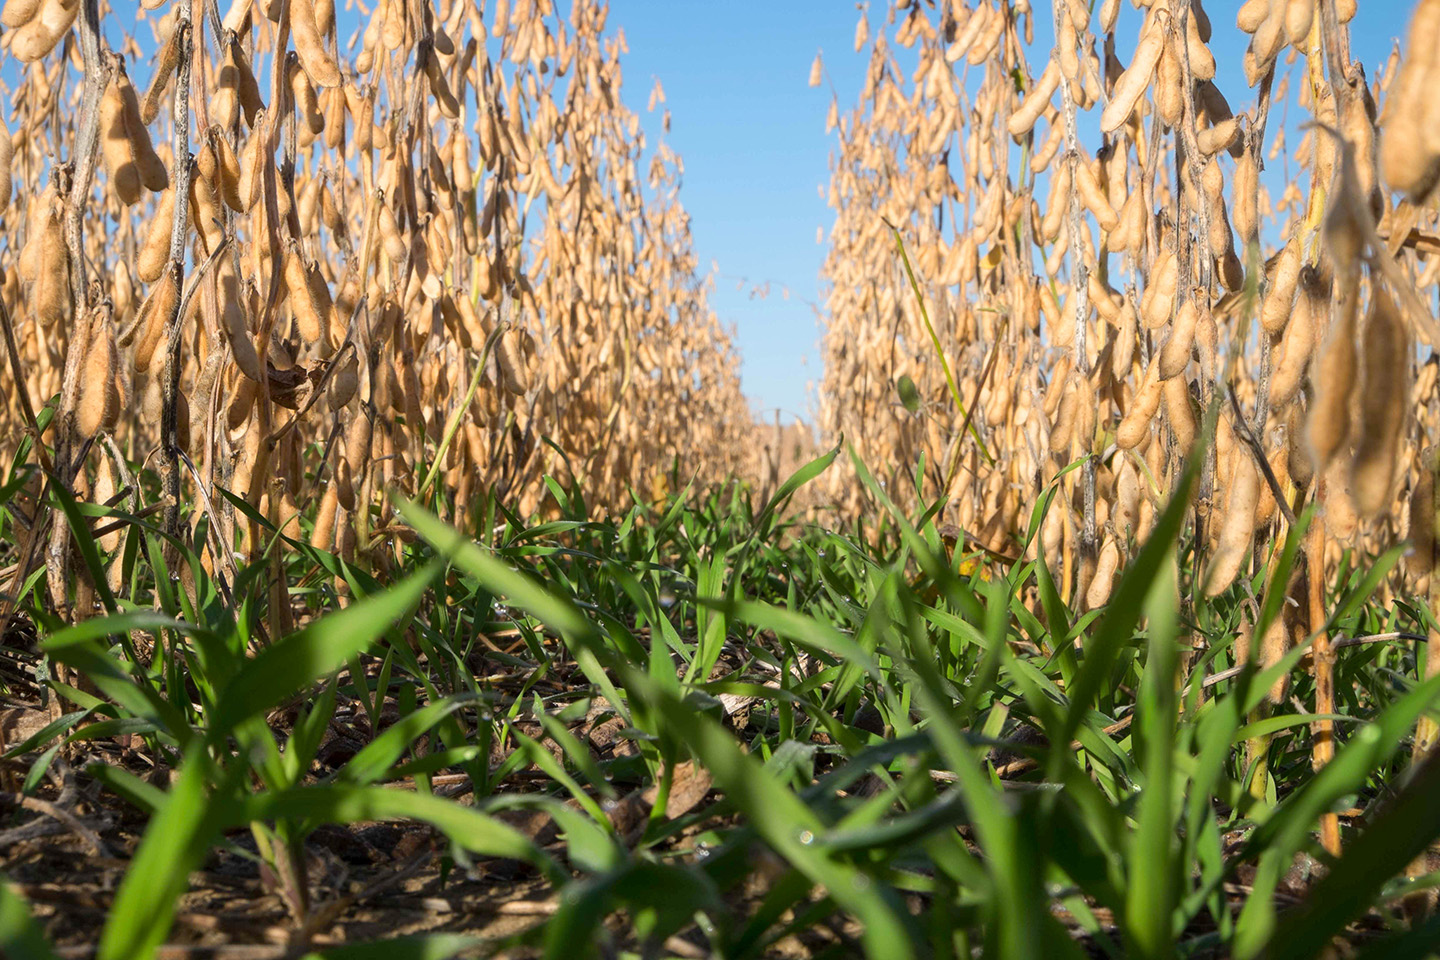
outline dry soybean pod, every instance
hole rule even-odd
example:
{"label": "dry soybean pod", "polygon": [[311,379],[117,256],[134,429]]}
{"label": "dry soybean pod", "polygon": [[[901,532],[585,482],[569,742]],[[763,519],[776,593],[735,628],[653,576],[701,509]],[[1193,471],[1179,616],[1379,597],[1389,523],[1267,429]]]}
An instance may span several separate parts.
{"label": "dry soybean pod", "polygon": [[347,113],[344,92],[339,88],[329,88],[321,95],[321,104],[324,115],[325,145],[327,149],[345,154],[345,122]]}
{"label": "dry soybean pod", "polygon": [[116,82],[122,105],[122,119],[130,145],[131,153],[142,183],[146,189],[156,192],[163,191],[169,184],[168,170],[155,151],[146,125],[143,120],[137,94],[125,71],[121,68],[117,71]]}
{"label": "dry soybean pod", "polygon": [[159,197],[136,258],[136,274],[141,281],[147,284],[157,281],[168,264],[171,238],[173,227],[175,198],[173,189],[167,188]]}
{"label": "dry soybean pod", "polygon": [[1168,380],[1182,373],[1190,361],[1197,326],[1199,319],[1199,310],[1196,304],[1196,297],[1204,292],[1195,289],[1180,307],[1160,355],[1160,376],[1162,380]]}
{"label": "dry soybean pod", "polygon": [[12,29],[17,29],[24,26],[32,20],[38,12],[40,7],[40,0],[6,0],[3,7],[0,11],[0,24]]}
{"label": "dry soybean pod", "polygon": [[1044,239],[1052,242],[1059,239],[1068,204],[1068,197],[1071,189],[1072,177],[1071,164],[1063,161],[1052,171],[1050,190],[1044,217],[1041,224],[1041,234]]}
{"label": "dry soybean pod", "polygon": [[1271,404],[1277,408],[1287,403],[1298,391],[1316,343],[1315,324],[1317,313],[1328,308],[1328,300],[1317,271],[1308,265],[1300,271],[1299,285],[1300,291],[1282,336],[1275,340],[1279,352],[1272,371],[1269,396]]}
{"label": "dry soybean pod", "polygon": [[60,218],[52,212],[44,217],[37,250],[38,259],[35,265],[35,282],[31,294],[37,317],[42,327],[48,329],[54,326],[65,317],[70,303],[68,249],[65,243]]}
{"label": "dry soybean pod", "polygon": [[327,402],[331,410],[337,412],[348,404],[355,395],[359,385],[358,368],[358,354],[351,349],[339,363],[339,367],[332,375],[327,390]]}
{"label": "dry soybean pod", "polygon": [[1193,445],[1197,434],[1197,418],[1192,401],[1188,378],[1181,376],[1177,376],[1163,381],[1163,395],[1168,421],[1175,436],[1177,447],[1182,451],[1189,451]]}
{"label": "dry soybean pod", "polygon": [[1247,148],[1236,162],[1236,168],[1232,180],[1232,194],[1234,198],[1233,213],[1234,226],[1243,246],[1247,246],[1258,238],[1258,170],[1254,154]]}
{"label": "dry soybean pod", "polygon": [[[107,504],[117,492],[114,466],[110,456],[102,455],[96,470],[96,479],[93,490],[93,502],[100,505]],[[95,538],[97,542],[106,553],[113,553],[119,546],[124,532],[118,528]]]}
{"label": "dry soybean pod", "polygon": [[1064,141],[1064,128],[1063,123],[1055,122],[1056,118],[1052,115],[1049,130],[1043,143],[1035,150],[1030,163],[1031,171],[1038,174],[1048,169]]}
{"label": "dry soybean pod", "polygon": [[1117,329],[1114,341],[1114,347],[1111,357],[1112,373],[1117,381],[1123,381],[1129,378],[1136,348],[1138,322],[1134,307],[1129,297],[1124,297],[1122,301],[1121,311],[1116,323]]}
{"label": "dry soybean pod", "polygon": [[369,461],[372,437],[372,424],[363,407],[352,417],[346,431],[345,442],[345,458],[349,465],[353,479],[361,479]]}
{"label": "dry soybean pod", "polygon": [[1176,39],[1172,33],[1166,38],[1155,77],[1154,96],[1156,111],[1166,125],[1174,128],[1180,120],[1184,105],[1184,93],[1182,63]]}
{"label": "dry soybean pod", "polygon": [[1242,446],[1232,469],[1216,550],[1207,567],[1203,580],[1203,591],[1206,596],[1213,597],[1221,593],[1233,583],[1249,554],[1254,531],[1254,516],[1259,494],[1259,474],[1253,458]]}
{"label": "dry soybean pod", "polygon": [[304,180],[303,187],[297,181],[297,216],[300,226],[300,238],[305,239],[318,238],[320,222],[320,195],[321,177],[315,176]]}
{"label": "dry soybean pod", "polygon": [[1120,224],[1106,242],[1107,249],[1117,252],[1127,252],[1138,259],[1145,236],[1146,209],[1143,192],[1137,189],[1128,196],[1119,213]]}
{"label": "dry soybean pod", "polygon": [[1113,536],[1107,536],[1099,552],[1096,568],[1086,593],[1086,604],[1092,610],[1104,605],[1109,598],[1114,578],[1119,566],[1120,552],[1118,544]]}
{"label": "dry soybean pod", "polygon": [[84,361],[84,370],[76,410],[76,424],[81,437],[88,438],[95,436],[111,416],[110,404],[116,399],[113,386],[117,365],[117,348],[108,305],[95,308],[91,320],[91,339]]}
{"label": "dry soybean pod", "polygon": [[1269,289],[1261,308],[1261,324],[1265,331],[1272,335],[1284,330],[1290,318],[1302,262],[1299,239],[1297,235],[1283,248],[1276,262]]}
{"label": "dry soybean pod", "polygon": [[141,122],[147,125],[153,122],[157,118],[164,94],[178,64],[180,55],[180,31],[172,29],[158,53],[156,69],[141,105],[140,114]]}
{"label": "dry soybean pod", "polygon": [[[346,85],[341,88],[344,94],[346,108],[351,117],[355,130],[352,142],[356,151],[361,154],[367,153],[374,147],[374,103],[373,94],[362,95],[353,85]],[[487,129],[486,125],[482,123],[482,130]]]}
{"label": "dry soybean pod", "polygon": [[1007,123],[1007,130],[1012,137],[1019,138],[1030,132],[1039,118],[1048,107],[1061,79],[1058,63],[1053,59],[1048,62],[1045,69]]}
{"label": "dry soybean pod", "polygon": [[424,70],[430,87],[442,114],[449,119],[459,118],[459,104],[449,85],[443,72],[438,54],[432,48],[425,56]]}
{"label": "dry soybean pod", "polygon": [[340,506],[347,512],[354,511],[356,504],[356,500],[352,474],[348,462],[343,457],[336,462],[333,484],[337,489]]}
{"label": "dry soybean pod", "polygon": [[163,338],[165,325],[178,306],[179,293],[175,279],[175,269],[166,269],[158,283],[154,285],[140,309],[138,325],[139,333],[133,358],[134,370],[138,373],[152,373],[158,353],[157,348]]}
{"label": "dry soybean pod", "polygon": [[264,130],[257,126],[252,132],[244,148],[240,169],[240,177],[237,185],[238,197],[242,209],[236,212],[250,212],[259,198],[264,175],[264,165],[273,161],[268,149],[267,137]]}
{"label": "dry soybean pod", "polygon": [[47,56],[64,37],[72,26],[81,6],[80,0],[40,0],[39,8],[33,16],[10,37],[10,51],[20,62],[34,62]]}
{"label": "dry soybean pod", "polygon": [[[1236,21],[1238,29],[1247,34],[1253,34],[1268,14],[1272,0],[1244,0],[1237,14]],[[1209,22],[1207,15],[1206,20],[1206,27],[1203,32],[1208,42]],[[1198,13],[1201,9],[1200,3],[1196,2],[1192,8]]]}
{"label": "dry soybean pod", "polygon": [[222,329],[230,345],[232,356],[238,368],[251,383],[258,383],[264,374],[247,321],[244,302],[239,281],[229,260],[222,257],[218,269],[218,283]]}
{"label": "dry soybean pod", "polygon": [[388,203],[382,201],[379,206],[379,214],[377,223],[379,227],[386,257],[394,264],[400,264],[404,261],[408,248],[402,236],[393,211]]}
{"label": "dry soybean pod", "polygon": [[[213,179],[199,174],[195,168],[198,164],[192,163],[188,201],[191,215],[187,227],[195,227],[203,238],[205,251],[209,253],[217,249],[224,239],[222,203]],[[213,155],[207,145],[201,153],[209,155],[213,168]]]}
{"label": "dry soybean pod", "polygon": [[1403,192],[1415,203],[1422,203],[1440,181],[1440,131],[1431,130],[1428,120],[1436,109],[1436,84],[1440,77],[1440,0],[1419,0],[1412,18],[1407,43],[1407,55],[1390,89],[1382,122],[1379,152],[1382,174],[1391,188]]}
{"label": "dry soybean pod", "polygon": [[291,30],[297,54],[304,69],[314,83],[323,87],[338,87],[342,79],[338,66],[325,48],[323,38],[318,28],[313,0],[290,0],[289,9]]}
{"label": "dry soybean pod", "polygon": [[238,92],[240,104],[246,121],[253,131],[258,125],[260,112],[264,109],[264,102],[261,95],[258,81],[252,69],[248,57],[237,42],[235,49],[235,61],[238,74]]}
{"label": "dry soybean pod", "polygon": [[1185,34],[1186,55],[1190,62],[1191,74],[1196,81],[1209,81],[1214,78],[1216,71],[1216,63],[1213,55],[1205,44],[1209,33],[1202,34],[1201,26],[1204,14],[1198,2],[1192,5],[1191,15],[1185,18]]}
{"label": "dry soybean pod", "polygon": [[1076,156],[1074,160],[1075,167],[1074,181],[1083,202],[1095,217],[1097,222],[1103,231],[1108,232],[1118,227],[1119,220],[1088,162],[1084,157]]}
{"label": "dry soybean pod", "polygon": [[1322,471],[1347,438],[1350,431],[1350,400],[1356,381],[1357,365],[1356,334],[1358,303],[1356,293],[1351,292],[1346,297],[1312,377],[1316,387],[1316,394],[1307,425],[1310,456],[1316,472]]}
{"label": "dry soybean pod", "polygon": [[1165,250],[1160,256],[1152,272],[1141,303],[1142,313],[1142,321],[1146,329],[1156,329],[1170,321],[1178,279],[1178,261],[1174,250]]}
{"label": "dry soybean pod", "polygon": [[1363,333],[1364,352],[1360,383],[1360,410],[1355,457],[1351,467],[1351,487],[1355,506],[1362,516],[1373,518],[1389,508],[1401,443],[1407,425],[1409,370],[1411,362],[1408,328],[1392,300],[1381,286],[1373,288],[1371,308]]}
{"label": "dry soybean pod", "polygon": [[1160,404],[1163,384],[1159,374],[1159,357],[1152,357],[1141,384],[1136,389],[1129,408],[1116,431],[1116,445],[1123,450],[1135,448],[1145,437],[1150,423]]}
{"label": "dry soybean pod", "polygon": [[[327,281],[318,262],[307,265],[306,275],[311,304],[321,324],[320,336],[316,338],[321,344],[323,352],[328,354],[331,343],[331,333],[337,329],[337,322],[334,305]],[[344,335],[342,330],[339,335]]]}
{"label": "dry soybean pod", "polygon": [[288,299],[300,333],[305,340],[312,343],[319,339],[323,328],[321,315],[313,298],[309,278],[309,272],[302,255],[293,245],[285,254],[284,276]]}
{"label": "dry soybean pod", "polygon": [[125,106],[117,78],[112,78],[101,98],[99,109],[99,130],[101,155],[112,189],[123,204],[132,205],[138,202],[142,195],[143,185],[125,117]]}
{"label": "dry soybean pod", "polygon": [[1297,48],[1303,51],[1310,32],[1315,13],[1314,0],[1283,0],[1284,10],[1284,26],[1287,40]]}
{"label": "dry soybean pod", "polygon": [[298,58],[290,58],[288,65],[287,74],[296,108],[310,136],[314,136],[323,132],[325,124],[325,117],[320,107],[318,97],[307,72],[302,68]]}
{"label": "dry soybean pod", "polygon": [[1165,32],[1156,15],[1152,14],[1147,20],[1145,31],[1138,44],[1129,66],[1115,84],[1110,101],[1101,115],[1101,131],[1108,134],[1120,128],[1130,117],[1136,104],[1149,86],[1162,53]]}
{"label": "dry soybean pod", "polygon": [[333,544],[337,511],[339,506],[339,492],[338,485],[332,481],[326,488],[317,512],[310,542],[312,548],[328,551]]}
{"label": "dry soybean pod", "polygon": [[236,58],[237,44],[232,34],[221,39],[224,50],[224,56],[215,79],[213,91],[207,106],[208,115],[214,124],[227,131],[234,129],[239,119],[240,107],[240,73]]}
{"label": "dry soybean pod", "polygon": [[524,395],[528,390],[528,372],[524,358],[521,352],[518,332],[512,326],[503,332],[496,342],[495,347],[496,362],[500,373],[500,381],[505,390],[512,395]]}
{"label": "dry soybean pod", "polygon": [[1049,437],[1049,450],[1063,461],[1067,458],[1075,431],[1076,415],[1076,408],[1079,403],[1073,377],[1069,377],[1066,382]]}
{"label": "dry soybean pod", "polygon": [[341,213],[328,184],[324,184],[321,188],[320,201],[321,217],[326,227],[337,242],[343,246],[348,244],[347,231],[344,217]]}
{"label": "dry soybean pod", "polygon": [[215,159],[215,172],[220,195],[225,204],[238,214],[245,211],[240,189],[241,173],[241,165],[229,142],[218,127],[212,126],[208,134],[208,141]]}
{"label": "dry soybean pod", "polygon": [[1236,140],[1240,132],[1238,119],[1232,117],[1201,130],[1197,135],[1197,145],[1204,156],[1210,157],[1224,150],[1228,150]]}

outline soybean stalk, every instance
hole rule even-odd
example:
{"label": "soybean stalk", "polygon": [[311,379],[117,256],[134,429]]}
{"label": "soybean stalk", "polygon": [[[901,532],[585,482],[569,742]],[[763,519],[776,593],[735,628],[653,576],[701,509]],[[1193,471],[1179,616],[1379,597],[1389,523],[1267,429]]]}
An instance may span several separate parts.
{"label": "soybean stalk", "polygon": [[[1069,260],[1075,317],[1073,360],[1075,373],[1082,382],[1089,380],[1090,366],[1087,350],[1087,330],[1089,311],[1089,267],[1085,259],[1081,200],[1072,175],[1068,201]],[[1075,585],[1075,597],[1085,595],[1096,558],[1097,538],[1095,510],[1096,472],[1092,453],[1093,437],[1084,438],[1085,459],[1082,468],[1083,513],[1080,540],[1080,574]],[[1060,81],[1065,127],[1066,156],[1064,161],[1074,165],[1082,162],[1077,125],[1077,110],[1068,77]],[[1063,0],[1052,0],[1052,9],[1055,37],[1063,36]]]}
{"label": "soybean stalk", "polygon": [[[59,415],[54,426],[55,448],[53,481],[70,489],[79,465],[72,457],[74,408],[88,339],[87,333],[86,284],[82,215],[87,204],[94,173],[99,137],[99,104],[110,76],[109,65],[102,56],[99,32],[98,0],[84,0],[78,25],[83,72],[81,108],[74,150],[68,166],[69,189],[65,207],[64,226],[69,265],[71,315],[75,320],[66,354]],[[67,617],[71,613],[67,597],[70,552],[68,522],[58,506],[51,511],[51,534],[46,562],[51,599],[57,610]]]}
{"label": "soybean stalk", "polygon": [[[190,6],[182,0],[176,7],[178,39],[180,50],[176,71],[173,110],[171,190],[175,191],[174,216],[172,223],[168,267],[177,291],[184,291],[186,242],[189,228],[188,218],[191,163],[189,148],[189,99],[193,37],[191,33]],[[173,537],[180,536],[180,486],[178,426],[179,381],[182,367],[180,329],[185,313],[177,296],[165,327],[163,347],[165,357],[161,385],[161,458],[160,475],[165,506],[164,529]]]}

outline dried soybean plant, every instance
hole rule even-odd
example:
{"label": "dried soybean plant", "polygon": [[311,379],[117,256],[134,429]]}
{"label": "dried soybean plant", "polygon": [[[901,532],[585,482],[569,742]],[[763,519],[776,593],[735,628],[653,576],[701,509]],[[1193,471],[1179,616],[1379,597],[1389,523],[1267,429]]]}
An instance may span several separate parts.
{"label": "dried soybean plant", "polygon": [[[492,493],[529,516],[543,507],[543,475],[582,480],[587,500],[599,508],[628,506],[631,489],[661,495],[674,474],[712,482],[760,466],[743,441],[750,424],[734,351],[708,302],[710,280],[700,276],[678,190],[682,163],[663,141],[647,151],[639,118],[620,101],[624,30],[607,28],[608,4],[579,0],[564,17],[550,0],[379,0],[338,11],[332,0],[145,0],[137,16],[95,0],[5,0],[0,49],[19,63],[0,152],[7,246],[0,292],[13,377],[0,384],[5,456],[56,406],[36,455],[59,484],[81,497],[157,513],[171,533],[194,538],[208,569],[233,576],[236,553],[253,554],[262,534],[220,491],[232,491],[291,536],[384,566],[404,536],[384,491],[440,482],[452,519],[471,525]],[[39,471],[27,489],[30,525],[7,596],[45,561],[53,604],[80,617],[94,607],[94,587],[76,567],[63,512],[46,518]],[[159,477],[161,504],[141,503],[151,470]],[[282,576],[272,582],[275,616],[287,617]]]}
{"label": "dried soybean plant", "polygon": [[[1302,575],[1278,587],[1295,597],[1255,652],[1267,662],[1324,623],[1323,595],[1346,547],[1375,553],[1408,536],[1417,546],[1395,588],[1420,593],[1432,587],[1433,467],[1437,422],[1435,301],[1440,262],[1435,199],[1440,167],[1440,2],[1417,3],[1403,45],[1370,77],[1348,52],[1355,0],[1246,0],[1233,23],[1213,23],[1199,0],[1074,2],[898,0],[877,15],[862,10],[854,46],[870,58],[858,105],[845,113],[832,101],[828,126],[838,132],[828,197],[836,215],[824,272],[829,286],[822,429],[845,437],[896,487],[923,453],[929,467],[920,496],[948,495],[952,519],[987,548],[1017,553],[1034,503],[1063,466],[1073,463],[1035,546],[1064,577],[1065,591],[1086,607],[1102,603],[1172,485],[1209,408],[1219,416],[1197,504],[1197,590],[1215,596],[1268,563],[1303,506],[1319,501]],[[936,333],[933,345],[884,223],[899,226]],[[1243,76],[1218,76],[1211,45],[1244,46]],[[861,488],[836,475],[830,493],[843,508],[861,510]],[[1322,631],[1314,659],[1323,702],[1331,654]],[[1037,28],[1056,37],[1047,61],[1027,61]],[[902,377],[917,385],[919,407],[896,398]],[[957,390],[947,385],[937,349],[953,368]]]}

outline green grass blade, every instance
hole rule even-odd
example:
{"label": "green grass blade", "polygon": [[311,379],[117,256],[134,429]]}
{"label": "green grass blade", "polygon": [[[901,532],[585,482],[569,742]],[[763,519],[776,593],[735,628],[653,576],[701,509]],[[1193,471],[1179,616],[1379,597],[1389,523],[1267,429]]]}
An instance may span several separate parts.
{"label": "green grass blade", "polygon": [[400,718],[353,756],[337,773],[337,781],[345,784],[368,785],[384,778],[412,744],[445,718],[468,703],[475,702],[476,696],[467,694],[454,696],[428,705]]}
{"label": "green grass blade", "polygon": [[[1322,954],[1332,937],[1369,907],[1377,893],[1440,834],[1440,756],[1433,751],[1376,819],[1348,847],[1338,863],[1310,891],[1302,905],[1284,916],[1267,953],[1274,960],[1297,960]],[[1428,947],[1433,950],[1437,941],[1431,940]]]}
{"label": "green grass blade", "polygon": [[629,723],[632,719],[624,699],[602,668],[595,652],[602,647],[598,629],[572,602],[544,588],[413,502],[397,498],[396,507],[401,516],[439,552],[478,580],[495,594],[505,596],[510,603],[538,618],[568,640],[577,644],[576,659],[586,677],[600,689],[615,710]]}
{"label": "green grass blade", "polygon": [[387,788],[333,785],[301,787],[286,791],[268,792],[247,798],[237,806],[230,821],[232,825],[289,818],[345,823],[360,821],[400,819],[429,822],[462,848],[480,855],[527,862],[539,868],[552,882],[563,883],[566,876],[549,856],[518,830],[476,809],[431,795]]}
{"label": "green grass blade", "polygon": [[[162,807],[153,816],[121,884],[100,939],[97,960],[148,960],[167,935],[180,897],[188,885],[189,872],[199,864],[220,827],[225,805],[220,801],[244,777],[244,765],[236,764],[227,772],[217,771],[202,740],[195,738],[186,751],[179,774]],[[222,785],[212,791],[212,778]]]}
{"label": "green grass blade", "polygon": [[245,664],[226,687],[209,721],[212,740],[226,736],[245,719],[260,715],[315,680],[343,667],[354,655],[365,650],[413,609],[442,568],[433,562],[385,592],[359,600],[343,610],[321,618],[298,633],[271,645]]}
{"label": "green grass blade", "polygon": [[1154,580],[1144,605],[1149,626],[1148,655],[1142,679],[1138,723],[1144,735],[1142,762],[1144,781],[1138,804],[1137,825],[1130,844],[1125,925],[1133,955],[1152,958],[1166,958],[1173,955],[1172,914],[1177,896],[1178,873],[1175,863],[1179,845],[1176,838],[1173,780],[1176,715],[1176,684],[1179,661],[1175,632],[1177,614],[1178,584],[1173,549],[1161,559],[1163,574]]}
{"label": "green grass blade", "polygon": [[978,427],[968,413],[957,384],[936,332],[931,321],[898,229],[889,225],[920,312],[922,320],[930,337],[934,351],[941,365],[952,400],[961,418],[970,420],[970,433],[987,465],[992,465],[996,462],[981,438]]}
{"label": "green grass blade", "polygon": [[897,908],[875,883],[844,860],[830,855],[819,841],[825,827],[816,814],[751,755],[743,751],[728,731],[717,722],[696,711],[633,669],[626,685],[644,697],[711,773],[716,786],[725,792],[730,803],[747,815],[752,826],[777,852],[817,884],[824,886],[839,905],[853,912],[865,927],[863,940],[869,956],[906,960],[914,955],[910,933]]}
{"label": "green grass blade", "polygon": [[[1160,571],[1165,557],[1177,542],[1204,457],[1191,456],[1167,506],[1157,519],[1150,538],[1129,565],[1114,591],[1077,672],[1060,742],[1072,740],[1100,692],[1110,680],[1111,669],[1121,648],[1130,642],[1140,617],[1144,601]],[[1058,760],[1062,759],[1066,751],[1057,751],[1052,755]]]}
{"label": "green grass blade", "polygon": [[56,956],[32,918],[28,903],[0,876],[0,955],[10,960],[56,960]]}

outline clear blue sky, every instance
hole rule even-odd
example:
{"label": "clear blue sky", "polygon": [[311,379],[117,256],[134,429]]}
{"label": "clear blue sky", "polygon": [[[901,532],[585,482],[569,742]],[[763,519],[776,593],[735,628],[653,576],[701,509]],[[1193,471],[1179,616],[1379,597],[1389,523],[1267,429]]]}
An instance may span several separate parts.
{"label": "clear blue sky", "polygon": [[[631,53],[623,58],[625,102],[640,114],[652,137],[659,131],[659,114],[644,114],[653,76],[661,80],[672,115],[671,143],[686,165],[681,200],[691,216],[698,257],[704,270],[714,261],[719,270],[714,305],[723,322],[736,326],[743,359],[743,386],[755,409],[810,418],[814,389],[822,374],[818,343],[822,333],[816,311],[825,247],[816,244],[816,227],[828,230],[833,218],[818,190],[828,183],[828,159],[833,140],[823,129],[831,89],[807,87],[808,70],[817,50],[823,48],[826,71],[839,94],[842,113],[855,104],[867,55],[852,53],[857,4],[840,0],[612,0],[609,27],[623,26]],[[1404,31],[1414,6],[1409,0],[1366,0],[1352,29],[1352,51],[1372,79],[1389,54],[1393,38]],[[1238,2],[1209,2],[1220,86],[1238,113],[1254,103],[1240,68],[1246,37],[1234,26]],[[1125,3],[1118,44],[1122,61],[1133,51],[1137,14]],[[1036,0],[1035,48],[1049,52],[1048,0]],[[879,28],[887,3],[871,0],[871,29]],[[769,297],[750,297],[750,288],[771,282]]]}
{"label": "clear blue sky", "polygon": [[[612,0],[609,26],[623,26],[631,53],[622,58],[625,103],[641,114],[652,135],[659,129],[659,114],[644,115],[653,76],[661,80],[673,118],[669,141],[683,158],[685,171],[680,198],[690,215],[701,269],[719,268],[713,304],[723,322],[737,326],[745,390],[755,409],[810,419],[808,382],[820,380],[819,273],[826,249],[816,243],[816,227],[828,229],[832,218],[819,189],[827,183],[830,140],[823,127],[830,97],[828,87],[808,88],[807,78],[816,50],[824,47],[841,96],[842,108],[858,95],[864,60],[850,53],[857,14],[854,4],[836,0],[785,0],[781,3],[683,0]],[[768,297],[750,297],[751,288],[771,283]]]}

